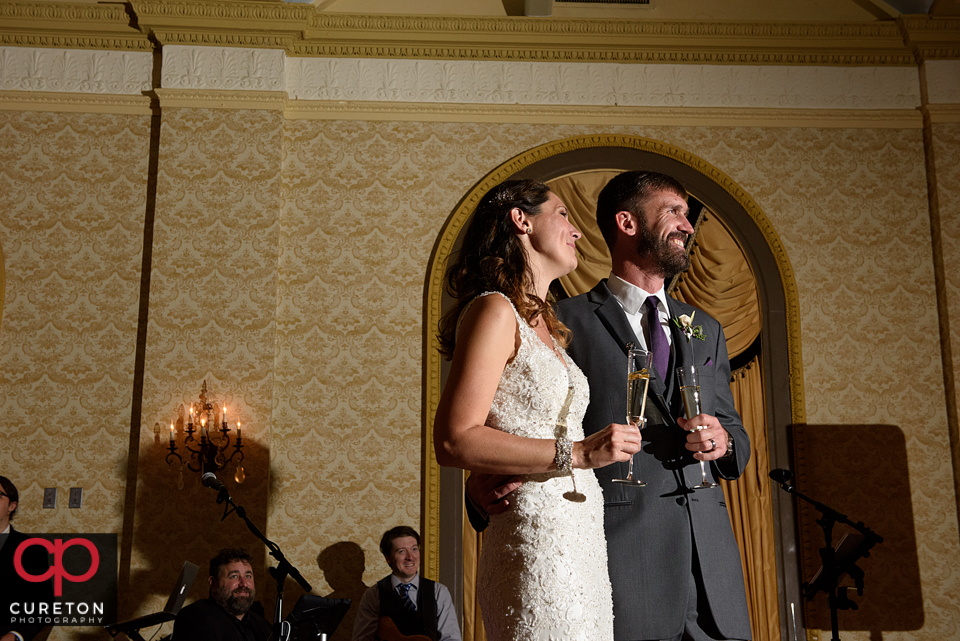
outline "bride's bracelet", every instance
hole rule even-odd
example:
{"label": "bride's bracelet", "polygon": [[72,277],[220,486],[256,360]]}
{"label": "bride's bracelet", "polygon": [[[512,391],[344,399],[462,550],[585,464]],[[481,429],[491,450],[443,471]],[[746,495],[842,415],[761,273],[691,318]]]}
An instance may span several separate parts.
{"label": "bride's bracelet", "polygon": [[572,453],[573,445],[571,441],[564,437],[558,437],[555,441],[555,450],[554,464],[557,470],[563,472],[569,472],[572,468]]}

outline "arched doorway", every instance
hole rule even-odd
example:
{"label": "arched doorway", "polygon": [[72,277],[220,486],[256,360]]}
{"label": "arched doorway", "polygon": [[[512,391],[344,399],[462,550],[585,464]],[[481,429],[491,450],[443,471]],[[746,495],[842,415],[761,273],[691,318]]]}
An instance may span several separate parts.
{"label": "arched doorway", "polygon": [[[762,429],[765,442],[761,466],[748,468],[753,493],[766,499],[764,518],[772,520],[777,586],[774,610],[781,613],[779,626],[773,625],[768,634],[755,631],[755,638],[785,638],[790,605],[800,602],[793,499],[775,492],[765,477],[770,468],[790,466],[789,424],[804,422],[799,332],[799,313],[795,282],[789,261],[774,228],[750,196],[721,171],[700,158],[662,142],[636,137],[598,135],[561,140],[532,149],[506,162],[486,176],[459,203],[439,236],[428,270],[425,297],[423,457],[422,507],[425,557],[424,568],[454,590],[455,600],[466,603],[467,618],[471,617],[470,567],[464,576],[463,554],[471,547],[471,532],[465,533],[462,508],[463,478],[461,471],[438,467],[432,453],[432,422],[445,373],[444,364],[436,349],[436,327],[445,307],[442,286],[444,269],[477,202],[493,185],[510,178],[534,178],[569,190],[561,195],[570,208],[576,208],[570,201],[581,196],[588,203],[591,181],[602,187],[603,176],[629,169],[651,169],[671,175],[682,182],[695,202],[696,226],[709,220],[729,246],[736,246],[754,287],[758,316],[754,336],[748,336],[739,350],[731,350],[733,368],[759,367],[757,429]],[[560,296],[579,293],[606,275],[600,255],[578,242],[581,270],[594,273],[566,278]],[[745,559],[749,556],[750,534],[738,534]],[[695,295],[696,283],[684,289],[681,282],[676,297]],[[688,300],[718,316],[703,300]],[[591,223],[588,215],[575,222],[583,229]],[[756,512],[742,519],[751,522],[759,518]]]}

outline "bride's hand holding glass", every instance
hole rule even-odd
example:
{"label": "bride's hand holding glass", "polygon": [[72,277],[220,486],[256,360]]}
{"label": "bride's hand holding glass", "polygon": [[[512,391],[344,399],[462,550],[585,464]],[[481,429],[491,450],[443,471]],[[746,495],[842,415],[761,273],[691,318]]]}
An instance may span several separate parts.
{"label": "bride's hand holding glass", "polygon": [[574,468],[591,469],[603,467],[612,463],[629,461],[640,449],[641,445],[640,431],[636,425],[611,424],[601,430],[588,436],[584,440],[574,443],[572,455]]}

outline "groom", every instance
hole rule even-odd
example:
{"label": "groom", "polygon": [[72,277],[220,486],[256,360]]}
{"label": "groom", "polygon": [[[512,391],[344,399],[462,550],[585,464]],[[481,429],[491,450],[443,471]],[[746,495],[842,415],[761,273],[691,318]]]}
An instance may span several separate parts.
{"label": "groom", "polygon": [[[648,485],[640,488],[611,482],[626,475],[626,464],[615,464],[595,470],[603,490],[605,527],[614,604],[616,641],[750,639],[751,633],[740,560],[721,488],[692,490],[701,480],[699,461],[707,461],[707,478],[738,479],[750,458],[750,444],[729,389],[730,368],[722,326],[703,312],[665,295],[664,281],[690,267],[684,243],[693,230],[687,219],[686,191],[674,178],[653,172],[632,171],[620,174],[607,184],[598,198],[597,221],[612,256],[612,275],[588,293],[559,302],[558,315],[574,335],[568,351],[590,380],[591,398],[583,423],[586,434],[624,420],[626,408],[626,343],[632,342],[655,353],[645,415],[644,446],[635,461],[635,474]],[[509,494],[520,482],[504,483],[504,478],[473,474],[468,485],[471,501],[492,513],[509,509]],[[685,421],[675,371],[680,365],[698,366],[703,413]],[[690,330],[685,334],[672,320],[693,315]],[[482,524],[475,513],[470,515],[475,527]]]}

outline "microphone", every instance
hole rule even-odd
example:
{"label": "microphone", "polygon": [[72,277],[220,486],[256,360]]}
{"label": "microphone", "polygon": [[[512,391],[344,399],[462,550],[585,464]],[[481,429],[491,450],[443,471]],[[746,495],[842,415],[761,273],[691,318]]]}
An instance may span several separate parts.
{"label": "microphone", "polygon": [[769,473],[769,477],[778,483],[786,485],[792,480],[793,476],[792,471],[785,469],[779,468],[773,470]]}
{"label": "microphone", "polygon": [[229,496],[227,488],[216,476],[213,472],[207,472],[202,475],[201,480],[202,485],[223,493]]}

